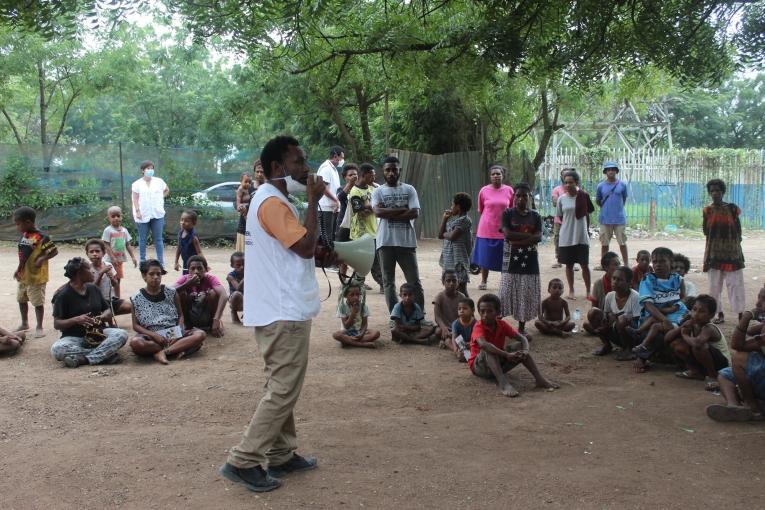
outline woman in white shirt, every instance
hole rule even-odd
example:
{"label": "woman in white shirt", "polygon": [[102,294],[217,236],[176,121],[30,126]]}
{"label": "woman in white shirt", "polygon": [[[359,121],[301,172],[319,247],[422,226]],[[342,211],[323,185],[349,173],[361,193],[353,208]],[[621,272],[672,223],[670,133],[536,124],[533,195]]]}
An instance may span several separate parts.
{"label": "woman in white shirt", "polygon": [[589,196],[584,190],[579,188],[580,180],[578,173],[572,169],[564,174],[564,187],[565,193],[558,198],[556,215],[562,219],[559,235],[559,249],[558,261],[564,265],[569,289],[568,299],[576,299],[574,289],[574,264],[580,265],[586,291],[585,296],[590,295],[590,272],[588,263],[589,255],[589,214],[593,212],[594,208]]}
{"label": "woman in white shirt", "polygon": [[164,198],[169,195],[170,190],[165,182],[160,178],[154,176],[155,171],[153,162],[147,160],[142,162],[140,166],[142,177],[134,182],[131,187],[132,195],[133,216],[138,230],[140,262],[146,261],[146,249],[149,232],[151,233],[155,247],[157,259],[164,268],[164,256],[163,234],[165,213],[164,204]]}

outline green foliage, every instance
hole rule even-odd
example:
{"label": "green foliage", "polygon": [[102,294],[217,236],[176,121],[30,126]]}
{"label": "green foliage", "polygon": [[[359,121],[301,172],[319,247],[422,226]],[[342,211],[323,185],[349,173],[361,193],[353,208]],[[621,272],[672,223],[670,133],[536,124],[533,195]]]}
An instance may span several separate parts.
{"label": "green foliage", "polygon": [[23,158],[14,158],[9,161],[4,174],[0,179],[0,216],[9,217],[15,209],[22,206],[28,206],[38,210],[45,210],[58,207],[85,206],[84,214],[94,213],[98,208],[99,201],[98,190],[98,184],[95,178],[91,177],[80,178],[75,185],[63,190],[54,192],[50,188],[41,186],[39,176]]}

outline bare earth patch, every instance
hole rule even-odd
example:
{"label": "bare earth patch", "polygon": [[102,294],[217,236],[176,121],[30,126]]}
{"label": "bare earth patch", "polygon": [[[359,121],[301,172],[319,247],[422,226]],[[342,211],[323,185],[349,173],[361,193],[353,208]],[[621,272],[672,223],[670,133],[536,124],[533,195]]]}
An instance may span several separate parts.
{"label": "bare earth patch", "polygon": [[[553,392],[534,390],[532,377],[520,367],[512,371],[512,384],[523,392],[518,400],[502,397],[493,384],[474,377],[446,351],[434,347],[400,346],[390,343],[383,295],[369,293],[370,327],[383,330],[384,346],[378,350],[342,349],[330,336],[340,325],[334,315],[338,286],[332,274],[333,293],[314,322],[308,375],[297,409],[300,452],[319,456],[319,469],[287,478],[281,490],[259,496],[220,478],[215,471],[240,436],[263,392],[262,364],[251,330],[232,325],[226,312],[226,337],[208,340],[201,353],[166,366],[137,359],[124,348],[122,365],[65,369],[52,359],[48,349],[58,335],[52,330],[51,307],[46,305],[46,338],[29,340],[19,355],[0,359],[0,507],[5,509],[126,508],[506,508],[749,508],[764,480],[765,428],[762,424],[718,424],[705,417],[704,406],[723,399],[704,391],[703,384],[674,378],[672,366],[637,375],[628,363],[589,355],[600,344],[596,338],[580,334],[566,340],[535,334],[531,349],[543,372],[563,387]],[[17,259],[13,245],[0,245],[0,265],[6,268],[5,286],[0,292],[0,323],[9,328],[17,325],[16,284],[10,278]],[[751,304],[765,279],[765,239],[745,240],[747,297]],[[439,289],[439,242],[421,242],[419,260],[428,304]],[[631,240],[630,253],[663,245],[686,254],[698,269],[703,253],[703,240]],[[83,254],[79,247],[64,246],[52,265],[47,299],[64,280],[62,267],[68,258]],[[229,250],[208,249],[213,274],[223,278],[228,270]],[[543,288],[552,276],[563,277],[563,269],[551,269],[552,245],[542,246]],[[143,283],[137,270],[127,269],[123,295],[132,295]],[[704,273],[689,276],[703,293],[708,287]],[[490,275],[489,291],[496,292],[500,275]],[[722,329],[729,338],[734,326],[731,314]],[[468,287],[473,298],[480,296],[475,278]],[[600,252],[596,240],[591,250],[593,266]],[[324,296],[328,282],[317,272]],[[588,309],[583,298],[571,307]],[[585,294],[579,272],[577,294]],[[131,321],[123,315],[118,322],[127,328]]]}

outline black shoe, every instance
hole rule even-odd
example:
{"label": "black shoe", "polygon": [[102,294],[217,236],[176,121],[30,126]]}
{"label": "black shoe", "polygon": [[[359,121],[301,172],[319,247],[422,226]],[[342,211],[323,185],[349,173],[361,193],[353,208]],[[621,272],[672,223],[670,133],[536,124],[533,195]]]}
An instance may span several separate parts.
{"label": "black shoe", "polygon": [[297,454],[293,454],[292,458],[283,464],[276,466],[269,466],[268,475],[275,478],[280,478],[291,473],[310,470],[316,468],[317,464],[317,459],[314,457],[309,457],[305,458]]}
{"label": "black shoe", "polygon": [[281,481],[272,477],[264,470],[259,466],[244,469],[236,467],[228,463],[224,463],[218,470],[221,475],[232,482],[243,485],[250,490],[256,492],[265,492],[273,490],[281,486]]}

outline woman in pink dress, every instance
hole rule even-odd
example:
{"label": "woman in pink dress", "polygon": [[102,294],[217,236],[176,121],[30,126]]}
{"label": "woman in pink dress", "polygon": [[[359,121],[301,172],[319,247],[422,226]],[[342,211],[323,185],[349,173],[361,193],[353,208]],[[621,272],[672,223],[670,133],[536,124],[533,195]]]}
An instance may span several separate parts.
{"label": "woman in pink dress", "polygon": [[477,207],[480,217],[478,225],[476,241],[473,252],[471,262],[481,267],[481,282],[478,287],[479,290],[486,290],[489,271],[501,271],[504,245],[504,236],[501,229],[503,211],[512,206],[514,191],[511,187],[502,183],[505,176],[506,170],[501,165],[492,165],[489,170],[490,176],[490,183],[482,188],[478,194]]}

